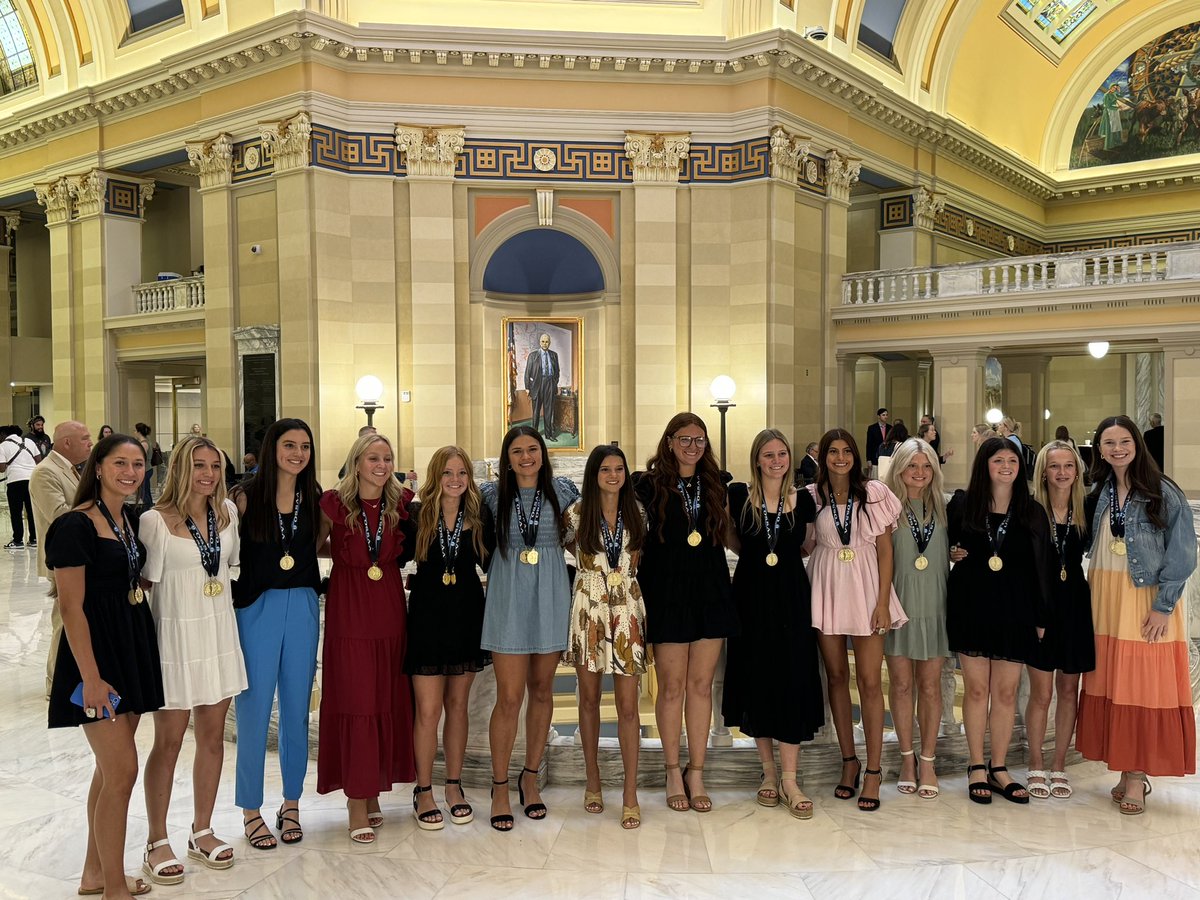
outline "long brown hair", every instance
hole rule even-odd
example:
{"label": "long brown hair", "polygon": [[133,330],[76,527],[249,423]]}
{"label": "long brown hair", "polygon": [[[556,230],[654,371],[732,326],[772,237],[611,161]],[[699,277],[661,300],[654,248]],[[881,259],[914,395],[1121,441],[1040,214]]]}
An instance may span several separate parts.
{"label": "long brown hair", "polygon": [[1096,428],[1093,439],[1093,455],[1091,473],[1094,493],[1098,494],[1106,489],[1108,481],[1112,474],[1112,466],[1101,456],[1100,443],[1104,431],[1114,426],[1123,428],[1131,434],[1135,444],[1135,456],[1128,468],[1127,477],[1131,492],[1136,491],[1146,500],[1146,516],[1157,529],[1165,529],[1167,524],[1163,511],[1163,499],[1162,484],[1164,480],[1174,484],[1160,469],[1146,447],[1141,431],[1131,419],[1123,414],[1104,418]]}
{"label": "long brown hair", "polygon": [[[97,471],[98,465],[106,460],[119,446],[127,444],[135,446],[145,455],[145,450],[140,441],[130,435],[115,433],[101,439],[95,444],[84,466],[72,503],[73,509],[99,503],[101,486]],[[149,466],[147,461],[147,467],[144,474],[148,475]]]}
{"label": "long brown hair", "polygon": [[207,437],[189,436],[177,443],[172,451],[166,481],[160,497],[154,508],[160,511],[171,511],[182,521],[187,521],[192,493],[192,473],[195,454],[201,450],[210,450],[218,456],[218,470],[216,487],[207,502],[215,512],[219,531],[227,527],[231,518],[226,502],[226,488],[224,478],[224,456],[218,447]]}
{"label": "long brown hair", "polygon": [[[706,425],[700,417],[690,412],[679,412],[669,421],[652,456],[647,461],[647,476],[654,488],[655,514],[658,522],[657,533],[659,540],[664,540],[664,525],[668,502],[684,501],[676,483],[680,479],[678,463],[670,445],[671,440],[683,427],[694,426],[701,428],[707,441],[708,434]],[[725,545],[730,522],[727,510],[724,483],[710,442],[706,442],[705,450],[696,466],[701,485],[706,523],[714,545]]]}
{"label": "long brown hair", "polygon": [[611,456],[619,457],[625,469],[625,480],[618,493],[617,506],[621,515],[624,532],[628,537],[628,550],[631,554],[641,549],[645,538],[645,524],[634,493],[627,460],[622,450],[615,445],[599,445],[592,450],[586,463],[581,492],[579,522],[576,531],[577,546],[581,552],[594,555],[605,552],[600,528],[601,508],[601,492],[598,485],[599,470],[604,460]]}
{"label": "long brown hair", "polygon": [[[550,518],[557,532],[560,545],[564,537],[562,514],[553,478],[552,467],[543,436],[535,428],[521,425],[510,429],[504,437],[498,463],[496,534],[497,546],[502,556],[508,557],[509,534],[511,515],[519,491],[509,455],[510,446],[519,437],[533,437],[537,442],[541,451],[542,464],[539,470],[537,487],[542,493],[543,503],[548,503],[552,511]],[[542,521],[548,518],[543,514]]]}
{"label": "long brown hair", "polygon": [[[460,500],[464,512],[463,523],[464,531],[470,530],[477,556],[481,561],[485,554],[481,509],[481,495],[472,473],[472,460],[463,448],[451,445],[438,449],[430,459],[425,480],[421,485],[418,497],[421,505],[417,517],[417,530],[414,559],[419,563],[425,560],[432,545],[437,538],[437,527],[440,515],[443,491],[441,482],[443,472],[453,458],[460,458],[467,473],[467,488]],[[447,528],[453,529],[454,523],[447,522]]]}
{"label": "long brown hair", "polygon": [[[345,476],[337,483],[336,490],[346,512],[346,525],[352,532],[361,527],[358,466],[362,457],[374,443],[384,443],[393,455],[393,467],[395,458],[393,446],[388,438],[378,433],[368,433],[356,439],[348,454],[345,465]],[[407,517],[407,513],[402,510],[403,493],[398,481],[393,477],[389,477],[383,488],[382,496],[385,503],[384,513],[389,527],[395,529],[402,517]]]}
{"label": "long brown hair", "polygon": [[868,501],[866,485],[867,479],[863,472],[862,458],[857,444],[852,434],[847,430],[835,427],[826,432],[820,439],[818,450],[818,464],[817,492],[819,507],[830,505],[833,501],[833,493],[830,483],[827,458],[832,442],[839,440],[846,442],[853,456],[853,462],[849,475],[849,492],[859,504],[859,513],[862,514]]}

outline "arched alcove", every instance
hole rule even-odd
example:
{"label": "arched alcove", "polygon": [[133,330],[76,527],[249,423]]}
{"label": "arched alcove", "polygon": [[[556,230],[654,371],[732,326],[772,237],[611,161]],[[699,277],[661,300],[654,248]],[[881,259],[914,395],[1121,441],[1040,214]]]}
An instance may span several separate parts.
{"label": "arched alcove", "polygon": [[578,238],[557,229],[540,227],[520,232],[504,241],[492,254],[488,260],[483,273],[483,290],[489,294],[546,296],[599,296],[605,289],[603,273],[594,255]]}

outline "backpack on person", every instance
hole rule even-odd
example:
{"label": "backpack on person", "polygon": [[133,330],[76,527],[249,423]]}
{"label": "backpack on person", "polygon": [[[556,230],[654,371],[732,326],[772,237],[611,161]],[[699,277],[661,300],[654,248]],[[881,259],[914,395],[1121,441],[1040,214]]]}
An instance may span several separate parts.
{"label": "backpack on person", "polygon": [[164,459],[161,449],[157,441],[153,443],[150,458],[150,464],[155,467],[163,465]]}
{"label": "backpack on person", "polygon": [[1036,452],[1031,445],[1022,442],[1021,449],[1022,460],[1026,470],[1028,479],[1032,479],[1036,460]]}

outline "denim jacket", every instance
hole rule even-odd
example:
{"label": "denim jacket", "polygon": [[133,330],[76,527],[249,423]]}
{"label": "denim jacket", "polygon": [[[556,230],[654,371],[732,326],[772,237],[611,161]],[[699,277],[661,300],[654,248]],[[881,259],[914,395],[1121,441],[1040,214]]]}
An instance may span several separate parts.
{"label": "denim jacket", "polygon": [[[1164,480],[1162,484],[1163,508],[1167,524],[1165,529],[1156,528],[1147,518],[1145,498],[1136,492],[1129,494],[1125,512],[1125,539],[1128,546],[1127,560],[1130,577],[1137,587],[1159,587],[1152,607],[1156,612],[1171,614],[1183,591],[1185,583],[1197,565],[1197,542],[1192,511],[1184,494],[1174,485]],[[1091,518],[1093,535],[1100,539],[1108,539],[1110,534],[1108,518],[1109,498],[1107,487],[1088,497],[1096,504]]]}

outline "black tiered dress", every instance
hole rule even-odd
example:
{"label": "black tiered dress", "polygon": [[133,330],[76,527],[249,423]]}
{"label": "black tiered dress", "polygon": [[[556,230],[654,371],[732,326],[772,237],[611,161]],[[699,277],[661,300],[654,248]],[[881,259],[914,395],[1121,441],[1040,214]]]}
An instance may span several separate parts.
{"label": "black tiered dress", "polygon": [[[93,654],[100,675],[121,698],[115,714],[142,714],[159,710],[165,701],[155,624],[147,602],[131,605],[128,600],[129,585],[128,560],[124,546],[115,538],[100,537],[87,513],[70,510],[55,521],[45,537],[47,567],[51,569],[85,567],[85,589],[83,610],[88,623]],[[69,699],[82,678],[65,632],[60,641],[50,695],[48,722],[50,728],[78,726],[97,721],[86,717],[82,708]],[[145,548],[138,542],[140,562],[145,562]]]}
{"label": "black tiered dress", "polygon": [[[756,529],[748,509],[748,486],[739,482],[729,487],[730,506],[741,547],[732,587],[741,626],[740,636],[729,638],[722,710],[726,723],[755,738],[772,738],[791,745],[811,740],[824,722],[824,706],[818,662],[817,633],[812,627],[811,590],[801,554],[807,527],[815,519],[816,509],[810,493],[799,490],[792,514],[784,513],[775,550],[779,560],[773,567],[767,565],[768,542],[765,529]],[[772,528],[777,514],[768,512]]]}

